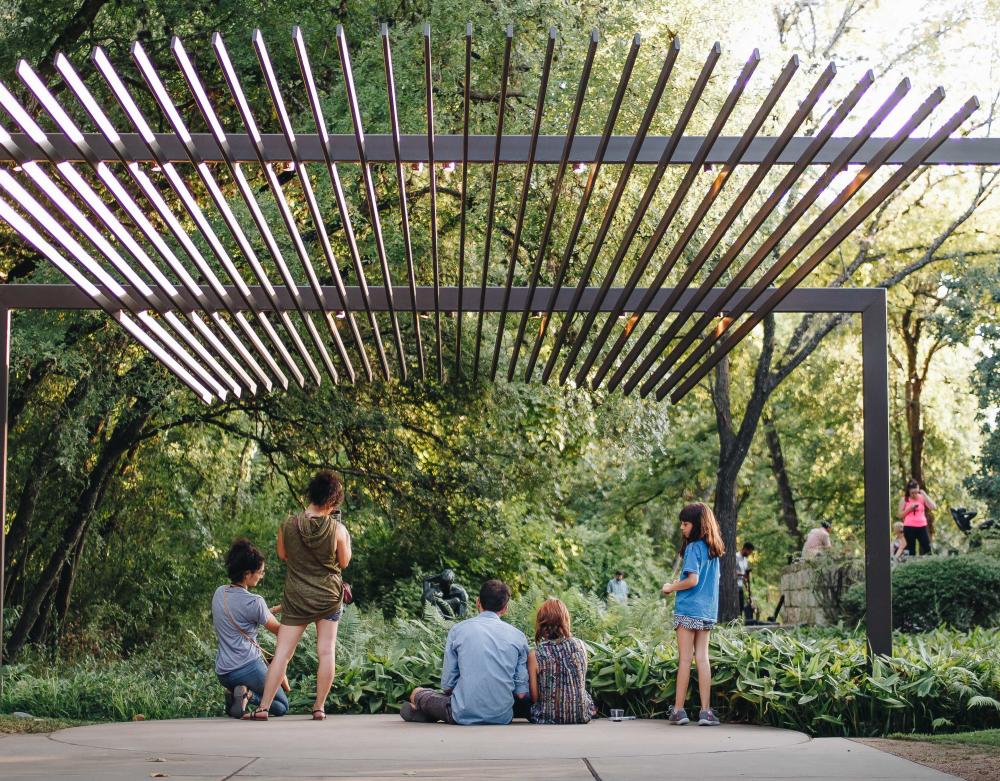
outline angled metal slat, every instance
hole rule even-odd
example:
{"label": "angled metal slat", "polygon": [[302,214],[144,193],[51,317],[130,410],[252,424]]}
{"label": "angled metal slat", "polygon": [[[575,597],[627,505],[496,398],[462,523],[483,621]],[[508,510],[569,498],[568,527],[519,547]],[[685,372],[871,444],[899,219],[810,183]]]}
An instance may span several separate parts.
{"label": "angled metal slat", "polygon": [[[324,257],[335,278],[340,278],[339,269],[306,165],[301,156],[297,139],[291,119],[281,94],[280,86],[262,35],[259,30],[255,30],[253,41],[278,120],[292,156],[297,178],[306,201],[309,214],[318,236]],[[357,376],[329,307],[322,294],[318,278],[307,256],[301,236],[297,230],[293,217],[282,194],[280,206],[283,218],[291,226],[289,230],[304,266],[310,287],[320,306],[321,310],[351,383],[357,382]],[[276,195],[282,193],[272,168],[268,166],[268,181]],[[358,347],[363,353],[363,345],[359,340]]]}
{"label": "angled metal slat", "polygon": [[[319,283],[274,170],[264,156],[259,131],[221,36],[217,33],[212,36],[213,49],[240,116],[284,225],[299,258],[314,296],[319,290]],[[334,385],[339,382],[339,377],[323,341],[310,314],[305,312],[293,277],[267,221],[241,169],[234,177],[239,179],[240,192],[292,298],[292,302],[304,325],[311,341]],[[332,321],[327,316],[326,323],[342,355],[346,358],[346,352]],[[206,107],[211,110],[207,95],[198,102],[204,113]],[[175,37],[172,45],[175,55],[182,49],[179,39]],[[310,365],[316,383],[320,384],[319,370]],[[326,315],[326,311],[323,299],[317,300]],[[196,76],[193,66],[188,60],[191,73]],[[254,45],[258,46],[259,39],[255,36]]]}
{"label": "angled metal slat", "polygon": [[[869,70],[839,105],[800,158],[775,187],[772,192],[722,256],[714,268],[701,284],[685,306],[670,323],[650,353],[654,357],[660,356],[669,344],[689,321],[698,306],[705,298],[786,195],[792,186],[813,161],[819,152],[874,82],[873,72]],[[691,340],[704,329],[697,327],[679,341],[679,350],[672,348],[670,354],[640,388],[640,393],[644,398],[669,369],[671,362],[681,354],[686,347],[680,347],[680,341]],[[777,229],[772,235],[777,242],[783,236]],[[644,365],[639,370],[643,374],[649,369]]]}
{"label": "angled metal slat", "polygon": [[[715,364],[727,354],[793,290],[853,231],[932,154],[979,106],[979,101],[973,97],[968,101],[946,122],[871,196],[769,297],[765,305],[757,310],[724,341],[706,362],[690,375],[671,397],[673,403],[679,402]],[[894,138],[885,145],[885,153],[880,151],[844,191],[851,191],[847,198],[863,185],[866,171],[869,177],[911,133],[922,120],[901,132],[898,141]],[[944,92],[939,88],[937,96],[932,95],[924,105],[929,106],[927,114],[944,98]]]}
{"label": "angled metal slat", "polygon": [[[557,170],[535,261],[529,279],[529,300],[533,297],[550,238],[556,211],[572,147],[586,95],[600,37],[596,31],[591,31],[587,52],[574,104],[571,110],[564,146]],[[521,314],[509,364],[507,374],[508,381],[513,379],[522,341],[531,311],[526,309]]]}
{"label": "angled metal slat", "polygon": [[434,309],[436,348],[438,375],[439,382],[444,382],[443,353],[440,302],[440,268],[438,252],[437,176],[435,154],[435,140],[433,97],[433,77],[431,57],[431,41],[430,24],[425,24],[423,33],[425,77],[425,101],[427,120],[428,166],[430,189],[430,207],[431,253],[434,296]]}
{"label": "angled metal slat", "polygon": [[426,378],[426,363],[421,331],[420,319],[416,304],[416,276],[410,229],[408,202],[406,192],[406,181],[402,161],[400,145],[400,128],[396,95],[396,90],[388,24],[383,23],[381,29],[390,121],[401,221],[401,225],[411,298],[413,325],[417,346],[417,356],[421,379]]}
{"label": "angled metal slat", "polygon": [[[384,376],[389,378],[389,368],[377,321],[370,302],[370,295],[338,169],[330,154],[330,139],[301,29],[296,25],[291,35],[311,110],[320,140],[325,164],[328,172],[358,283],[362,293],[362,302],[367,314],[372,331],[377,353]],[[358,349],[368,381],[373,380],[373,371],[353,312],[350,307],[339,267],[334,263],[330,269],[335,281],[347,322]]]}
{"label": "angled metal slat", "polygon": [[465,44],[465,70],[463,104],[462,180],[461,187],[460,239],[459,244],[458,302],[456,318],[455,368],[457,376],[461,374],[461,360],[464,301],[463,297],[465,278],[466,205],[468,177],[469,151],[469,132],[471,85],[472,44],[473,29],[472,24],[468,23],[466,27]]}
{"label": "angled metal slat", "polygon": [[[714,143],[742,95],[746,85],[760,61],[759,52],[755,49],[741,71],[716,117],[698,152],[686,172],[640,256],[624,288],[629,293],[637,287],[659,244],[687,196],[699,173],[709,150]],[[624,293],[615,308],[605,322],[576,376],[576,384],[582,385],[591,367],[600,353],[601,349],[617,323],[617,318],[625,312],[622,304],[625,298]],[[699,207],[692,222],[700,221],[704,214]],[[601,381],[596,377],[592,387],[597,387]],[[623,330],[626,335],[632,331],[629,327]],[[635,323],[638,318],[638,313],[631,322]]]}
{"label": "angled metal slat", "polygon": [[[717,301],[719,311],[726,311],[733,297],[767,258],[777,245],[846,165],[850,155],[866,142],[910,90],[910,82],[904,78],[891,94],[873,113],[836,160],[818,178],[762,243],[743,267],[731,279]],[[666,372],[680,356],[704,330],[716,316],[718,312],[705,312],[696,324],[675,346],[650,378]],[[697,360],[693,357],[684,361],[684,372],[691,368]]]}
{"label": "angled metal slat", "polygon": [[505,31],[505,44],[500,85],[497,128],[494,145],[490,190],[487,213],[487,223],[484,242],[480,297],[477,324],[473,370],[473,377],[478,379],[485,303],[488,280],[488,274],[495,218],[495,202],[505,116],[513,37],[513,25],[508,25]]}
{"label": "angled metal slat", "polygon": [[[140,44],[136,42],[132,48],[133,58],[150,91],[174,132],[183,145],[200,181],[208,191],[212,201],[222,216],[230,234],[251,266],[259,280],[266,279],[249,238],[233,212],[213,172],[202,159],[192,143],[189,131],[152,62]],[[320,374],[312,358],[291,322],[287,312],[280,311],[279,319],[315,381],[320,383]],[[288,353],[286,363],[302,387],[305,383],[305,378]],[[226,257],[231,267],[226,270],[231,276],[235,273],[242,283],[242,277],[227,253]],[[284,359],[288,350],[279,338],[276,344]],[[255,200],[251,211],[257,207]]]}
{"label": "angled metal slat", "polygon": [[561,261],[556,273],[552,291],[542,318],[525,371],[525,382],[530,382],[554,309],[554,302],[560,291],[582,227],[590,201],[603,165],[603,156],[611,139],[620,109],[626,93],[641,43],[641,36],[637,33],[634,37],[627,56],[599,143],[597,155],[598,159],[590,170]]}
{"label": "angled metal slat", "polygon": [[[305,381],[266,314],[255,310],[249,298],[249,289],[202,211],[190,189],[173,164],[168,160],[141,111],[135,103],[107,55],[99,46],[93,50],[93,61],[128,118],[138,131],[150,154],[160,167],[169,184],[230,278],[245,306],[253,315],[301,386]],[[234,320],[283,388],[287,389],[289,381],[271,354],[241,313],[235,312]],[[221,289],[218,279],[207,263],[201,263],[198,270]],[[228,303],[228,311],[233,312],[232,304]],[[193,259],[198,260],[201,254],[194,254]],[[229,301],[223,292],[223,302]]]}
{"label": "angled metal slat", "polygon": [[370,165],[367,158],[364,132],[346,37],[343,26],[338,24],[336,30],[336,35],[341,67],[348,99],[348,106],[352,121],[368,208],[370,221],[374,234],[376,250],[380,263],[388,302],[401,378],[405,380],[407,376],[407,368],[399,323],[392,295],[392,280],[382,232],[376,193]]}
{"label": "angled metal slat", "polygon": [[[133,315],[140,324],[180,362],[187,366],[188,377],[196,376],[196,387],[225,401],[229,393],[187,350],[150,316],[144,307],[150,305],[151,290],[101,235],[90,221],[67,199],[58,192],[58,188],[49,178],[42,179],[35,174],[45,175],[34,161],[23,165],[23,170],[46,194],[77,230],[87,237],[126,279],[143,303],[139,304],[129,297],[124,289],[62,225],[6,170],[0,170],[0,188],[13,198],[54,239],[90,274],[102,284],[117,304]],[[170,326],[189,346],[194,339],[174,315],[167,319]],[[55,199],[50,193],[53,189],[57,190]]]}
{"label": "angled metal slat", "polygon": [[128,315],[113,307],[105,296],[71,264],[26,220],[4,199],[0,196],[0,218],[6,222],[18,233],[37,249],[81,290],[117,324],[153,354],[155,358],[199,397],[206,404],[212,403],[213,394],[196,380],[161,347],[157,339],[143,328],[151,322],[156,323],[150,317],[142,326]]}
{"label": "angled metal slat", "polygon": [[[618,246],[601,286],[598,300],[600,306],[612,286],[626,254],[651,203],[661,180],[676,149],[683,137],[684,132],[721,55],[721,46],[715,42],[691,91],[659,160]],[[598,312],[592,308],[587,314],[560,372],[559,384],[564,385],[588,336]]]}
{"label": "angled metal slat", "polygon": [[[919,106],[892,138],[885,142],[880,150],[802,232],[761,277],[741,302],[727,312],[727,317],[705,340],[710,346],[718,343],[737,319],[747,311],[750,303],[764,293],[784,270],[790,266],[802,252],[859,191],[862,187],[886,161],[891,153],[923,122],[944,99],[944,91],[938,88]],[[874,201],[874,195],[854,213],[861,213],[869,203]],[[726,337],[725,343],[730,350],[733,343],[730,335]],[[717,363],[713,355],[705,363]],[[692,356],[702,353],[701,344]],[[765,315],[769,310],[765,306],[759,310]],[[694,386],[685,381],[686,390]],[[820,248],[825,248],[829,242],[829,238]],[[832,236],[841,235],[839,228]],[[703,374],[701,366],[695,372]],[[889,181],[896,181],[897,177],[893,176]],[[876,194],[883,192],[883,186]],[[737,332],[744,332],[741,326]]]}
{"label": "angled metal slat", "polygon": [[[102,233],[74,203],[67,199],[48,175],[34,163],[26,163],[22,169],[65,216],[72,222],[135,289],[148,308],[160,314],[168,325],[195,353],[205,365],[188,363],[189,368],[224,401],[229,391],[239,397],[243,389],[218,362],[214,354],[203,345],[169,307],[154,300],[151,289],[126,260],[107,240]],[[149,276],[164,290],[176,307],[180,293],[163,274],[142,247],[71,163],[56,163],[49,158],[62,178],[90,209],[100,222],[132,256]],[[131,202],[133,219],[146,219],[108,167],[98,160],[86,143],[79,129],[58,103],[28,64],[22,60],[17,67],[18,74],[55,123],[78,148],[79,153],[87,159],[88,165],[116,195],[124,209]],[[197,331],[212,344],[205,334],[211,332],[200,318],[192,312],[178,309]],[[22,111],[11,112],[7,105],[9,111],[21,127],[29,121],[31,134],[43,136],[41,129]],[[0,144],[10,152],[10,136],[0,124]],[[0,97],[5,105],[14,98],[0,83]],[[39,145],[48,158],[52,146],[45,142]],[[189,357],[186,352],[176,354],[187,364]]]}
{"label": "angled metal slat", "polygon": [[495,379],[499,361],[509,303],[509,295],[513,282],[524,219],[531,183],[531,177],[534,167],[534,160],[544,109],[544,105],[551,68],[557,31],[553,26],[549,31],[542,73],[531,132],[531,140],[529,146],[529,157],[526,165],[512,243],[511,254],[506,275],[504,304],[499,314],[500,316],[490,372],[491,379]]}
{"label": "angled metal slat", "polygon": [[[688,264],[681,278],[674,287],[669,306],[661,308],[654,315],[608,382],[608,389],[612,390],[617,387],[672,309],[675,302],[690,285],[695,276],[732,226],[756,191],[758,186],[770,169],[770,164],[793,136],[795,131],[806,118],[834,77],[836,69],[831,63],[820,76],[787,124],[779,137],[769,161],[757,166],[711,234]],[[734,169],[750,142],[749,134],[756,135],[773,106],[769,99],[764,101],[758,114],[751,123],[720,176]],[[622,390],[628,395],[639,378],[633,376]],[[794,71],[793,62],[797,64],[797,57],[793,57],[785,68],[789,76]],[[771,94],[780,93],[787,87],[787,80],[779,87],[780,79]],[[725,185],[717,179],[712,189],[718,191]],[[656,356],[647,356],[646,360],[650,365]],[[648,311],[648,305],[640,305],[642,312]],[[666,279],[658,276],[660,284]]]}
{"label": "angled metal slat", "polygon": [[[116,195],[170,269],[177,277],[194,302],[222,334],[229,346],[257,377],[256,382],[225,345],[217,341],[210,329],[195,325],[249,391],[256,394],[258,381],[270,392],[272,381],[217,309],[221,309],[234,316],[220,281],[211,274],[204,276],[209,284],[209,293],[205,293],[128,193],[125,197]],[[153,209],[198,268],[207,265],[197,249],[152,182],[139,165],[127,159],[121,137],[81,79],[70,61],[61,53],[55,57],[55,66],[71,92],[83,107]],[[111,179],[106,179],[105,168],[97,174],[115,191]]]}
{"label": "angled metal slat", "polygon": [[[564,315],[551,352],[543,371],[542,382],[547,383],[555,365],[584,292],[589,282],[595,263],[615,216],[619,204],[665,88],[668,82],[680,50],[680,40],[675,36],[671,43],[657,82],[654,87],[638,129],[633,140],[613,193],[609,201],[596,236],[574,292],[570,308]],[[541,349],[540,343],[536,343],[536,352]],[[591,175],[596,178],[597,169]],[[634,45],[639,42],[637,35]]]}

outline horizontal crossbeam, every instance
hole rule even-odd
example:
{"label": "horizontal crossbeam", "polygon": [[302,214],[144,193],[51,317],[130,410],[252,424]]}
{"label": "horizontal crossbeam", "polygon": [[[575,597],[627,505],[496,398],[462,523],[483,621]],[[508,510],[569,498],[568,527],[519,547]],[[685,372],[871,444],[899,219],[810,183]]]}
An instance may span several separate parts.
{"label": "horizontal crossbeam", "polygon": [[[956,138],[945,141],[927,160],[928,165],[1000,165],[1000,138]],[[427,135],[406,134],[400,136],[400,157],[403,163],[429,162],[430,158]],[[525,164],[528,159],[530,136],[510,135],[503,137],[498,162],[505,164]],[[371,163],[395,163],[392,135],[366,134],[366,159]],[[567,138],[563,135],[539,136],[534,159],[536,164],[558,164]],[[572,142],[569,157],[571,163],[593,163],[597,161],[601,137],[577,135]],[[435,135],[434,158],[440,162],[463,160],[463,135]],[[330,159],[335,162],[354,163],[360,162],[354,135],[330,135]],[[491,135],[469,135],[468,162],[492,163],[496,138]],[[295,134],[299,157],[303,162],[325,163],[321,142],[317,134]],[[282,134],[262,135],[265,158],[272,162],[293,162],[293,156]],[[649,136],[644,139],[635,162],[639,164],[657,164],[670,139],[665,136]],[[741,164],[762,164],[777,141],[774,137],[755,137],[739,160]],[[668,163],[676,165],[691,164],[705,138],[688,135],[679,141]],[[231,157],[236,162],[258,162],[253,146],[247,134],[227,134]],[[122,133],[126,160],[137,162],[157,162],[138,134]],[[83,162],[83,158],[70,139],[58,132],[47,135],[53,146],[55,161]],[[612,136],[601,159],[606,164],[623,164],[627,158],[633,136]],[[206,162],[223,162],[225,158],[211,134],[197,133],[191,135],[198,154]],[[725,136],[718,138],[705,157],[706,164],[723,164],[729,159],[740,138]],[[154,134],[166,158],[174,162],[190,162],[182,143],[174,134]],[[775,161],[775,165],[794,165],[802,156],[813,138],[799,136],[791,140]],[[86,133],[84,139],[101,161],[118,162],[119,157],[101,134]],[[831,164],[851,141],[850,137],[834,137],[813,160],[815,165]],[[47,159],[40,149],[25,134],[11,134],[21,154],[17,162]],[[871,139],[849,158],[850,165],[868,164],[887,140],[883,136]],[[909,138],[888,158],[887,165],[900,165],[927,139]],[[0,148],[0,162],[16,159]]]}
{"label": "horizontal crossbeam", "polygon": [[[818,313],[863,312],[883,298],[884,290],[869,288],[798,288],[783,299],[774,311],[790,313]],[[0,285],[0,309],[25,310],[98,310],[91,299],[74,285],[40,284]],[[527,288],[511,288],[508,311],[538,311],[544,308],[553,289],[546,287],[536,287],[529,306]],[[459,288],[442,286],[439,290],[441,310],[451,313],[457,309]],[[431,287],[417,287],[416,292],[416,310],[426,312],[433,311],[435,290]],[[489,287],[486,292],[484,312],[494,312],[502,310],[504,287]],[[383,287],[370,287],[369,298],[372,309],[378,312],[388,312],[388,301]],[[261,287],[251,287],[249,298],[261,312],[275,311]],[[305,311],[322,311],[309,286],[298,287],[301,305]],[[724,290],[715,288],[697,305],[697,311],[713,311]],[[552,311],[561,312],[569,310],[573,293],[572,289],[562,289],[556,297]],[[392,293],[396,307],[411,308],[411,299],[409,287],[396,287]],[[335,310],[341,307],[341,299],[335,287],[320,288],[328,309]],[[613,288],[596,310],[605,313],[613,310],[622,289]],[[464,288],[464,301],[477,303],[464,309],[467,313],[477,312],[480,288]],[[282,312],[296,309],[287,290],[278,289],[275,296]],[[655,295],[651,309],[658,310],[674,293],[673,288],[662,288]],[[595,303],[600,292],[598,288],[586,288],[580,302],[587,310]],[[359,308],[363,300],[359,287],[347,287],[349,308]],[[628,312],[637,305],[648,291],[638,287],[629,297],[624,308]],[[685,290],[671,307],[671,311],[682,311],[694,294],[694,290]],[[152,299],[161,303],[166,311],[173,308],[169,298],[153,285]],[[767,305],[771,295],[771,290],[746,306],[751,312]],[[748,289],[736,294],[726,306],[742,307]],[[197,309],[188,293],[182,291],[178,297],[193,310]],[[228,287],[227,295],[234,303],[237,297],[236,288]],[[133,289],[126,287],[126,294],[134,300],[139,300]],[[225,312],[225,308],[208,306],[209,311]]]}

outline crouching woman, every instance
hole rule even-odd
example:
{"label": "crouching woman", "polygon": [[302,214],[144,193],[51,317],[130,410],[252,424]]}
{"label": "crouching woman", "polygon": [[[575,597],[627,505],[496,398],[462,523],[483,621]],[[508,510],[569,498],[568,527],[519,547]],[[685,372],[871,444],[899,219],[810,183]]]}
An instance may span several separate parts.
{"label": "crouching woman", "polygon": [[[232,544],[225,558],[230,583],[219,587],[215,592],[212,603],[213,624],[218,643],[215,672],[226,691],[226,709],[229,716],[241,718],[248,704],[255,705],[261,700],[264,691],[267,668],[257,637],[259,628],[263,627],[276,634],[280,625],[261,596],[251,592],[264,576],[265,560],[261,551],[246,538],[237,538]],[[269,708],[270,715],[281,716],[288,711],[288,701],[284,691],[279,691]]]}

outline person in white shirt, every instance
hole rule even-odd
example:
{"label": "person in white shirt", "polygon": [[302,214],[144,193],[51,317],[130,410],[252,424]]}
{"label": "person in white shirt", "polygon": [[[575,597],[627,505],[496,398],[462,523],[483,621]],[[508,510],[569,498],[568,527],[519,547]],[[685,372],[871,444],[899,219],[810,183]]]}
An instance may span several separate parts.
{"label": "person in white shirt", "polygon": [[750,577],[751,569],[749,558],[756,549],[752,542],[745,541],[740,551],[736,556],[736,576],[738,591],[740,614],[747,618],[746,607],[752,608],[752,601],[750,597]]}

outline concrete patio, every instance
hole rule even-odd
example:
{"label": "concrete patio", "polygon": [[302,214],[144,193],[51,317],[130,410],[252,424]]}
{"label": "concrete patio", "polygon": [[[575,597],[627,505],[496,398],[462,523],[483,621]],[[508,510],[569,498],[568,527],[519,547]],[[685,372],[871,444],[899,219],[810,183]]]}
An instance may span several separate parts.
{"label": "concrete patio", "polygon": [[794,731],[743,725],[669,727],[664,721],[594,722],[587,726],[549,727],[517,722],[508,727],[464,727],[405,723],[393,716],[331,716],[324,722],[311,722],[307,717],[293,716],[258,724],[224,719],[159,721],[95,725],[64,730],[50,735],[15,735],[0,737],[0,778],[10,781],[25,779],[138,779],[156,777],[226,781],[230,779],[543,779],[564,781],[639,781],[676,778],[807,779],[896,779],[945,780],[953,777],[843,738],[813,739]]}

